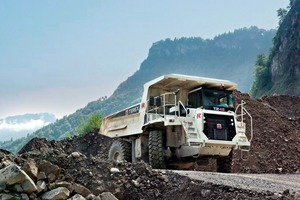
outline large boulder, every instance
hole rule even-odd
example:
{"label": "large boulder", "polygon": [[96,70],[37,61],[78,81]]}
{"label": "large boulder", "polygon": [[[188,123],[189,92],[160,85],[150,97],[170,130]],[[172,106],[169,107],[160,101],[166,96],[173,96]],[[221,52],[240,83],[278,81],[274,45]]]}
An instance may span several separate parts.
{"label": "large boulder", "polygon": [[22,187],[24,192],[29,194],[33,192],[37,191],[37,188],[35,184],[29,176],[27,176],[24,181],[23,183],[22,181],[21,187]]}
{"label": "large boulder", "polygon": [[79,184],[74,183],[72,187],[72,188],[74,192],[79,194],[83,196],[84,197],[89,196],[87,195],[91,194],[91,191],[87,188]]}
{"label": "large boulder", "polygon": [[105,192],[101,193],[100,198],[101,196],[101,200],[118,200],[112,193],[108,192]]}
{"label": "large boulder", "polygon": [[63,187],[59,187],[59,188],[54,189],[43,194],[41,197],[42,200],[65,200],[69,197],[70,193],[70,192],[67,188]]}
{"label": "large boulder", "polygon": [[38,173],[38,168],[35,161],[32,159],[30,158],[23,164],[22,169],[22,170],[26,172],[26,173],[31,179],[35,181],[37,177]]}
{"label": "large boulder", "polygon": [[40,180],[39,182],[38,180],[36,186],[37,184],[37,192],[39,193],[45,191],[47,189],[45,181]]}
{"label": "large boulder", "polygon": [[13,193],[0,193],[0,199],[3,200],[29,200],[29,198],[27,194],[23,193],[19,194]]}
{"label": "large boulder", "polygon": [[38,168],[38,172],[41,173],[39,172],[44,172],[47,178],[51,180],[49,181],[52,182],[59,177],[61,170],[59,166],[58,168],[58,166],[51,163],[45,160],[43,160],[39,163]]}
{"label": "large boulder", "polygon": [[86,198],[85,198],[79,194],[77,194],[68,199],[69,200],[86,200]]}
{"label": "large boulder", "polygon": [[12,185],[16,184],[21,183],[25,180],[26,174],[25,172],[20,169],[20,167],[15,164],[11,164],[6,167],[0,170],[0,181],[1,183],[5,183],[7,185]]}
{"label": "large boulder", "polygon": [[3,185],[5,185],[5,187],[8,187],[17,192],[25,192],[29,194],[38,190],[35,184],[31,178],[18,166],[15,164],[10,164],[10,165],[0,170],[0,182],[3,189]]}

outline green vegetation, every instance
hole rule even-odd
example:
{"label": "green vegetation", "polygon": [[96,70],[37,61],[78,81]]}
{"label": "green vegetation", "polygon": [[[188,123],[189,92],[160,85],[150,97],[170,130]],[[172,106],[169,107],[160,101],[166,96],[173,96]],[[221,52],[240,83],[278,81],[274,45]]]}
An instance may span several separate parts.
{"label": "green vegetation", "polygon": [[82,119],[81,123],[76,129],[76,133],[74,133],[78,135],[85,134],[91,132],[100,127],[102,118],[101,116],[96,114],[91,114],[93,115],[89,116],[88,120]]}
{"label": "green vegetation", "polygon": [[252,86],[250,93],[253,97],[258,98],[262,96],[271,94],[275,93],[280,94],[285,94],[296,95],[298,86],[297,85],[299,79],[295,75],[295,63],[297,63],[298,57],[297,59],[299,41],[297,37],[299,33],[299,23],[294,23],[300,20],[297,19],[297,11],[299,14],[300,4],[300,0],[291,0],[289,6],[286,8],[280,8],[277,12],[279,19],[279,27],[277,33],[273,39],[273,43],[268,56],[261,54],[257,55],[257,60],[255,66],[255,79]]}
{"label": "green vegetation", "polygon": [[297,0],[290,0],[289,5],[285,8],[279,8],[277,11],[277,15],[279,19],[279,24],[280,26],[287,15],[287,13],[288,13],[290,9],[294,4]]}
{"label": "green vegetation", "polygon": [[282,24],[282,23],[288,12],[288,10],[283,8],[281,8],[277,10],[277,15],[279,18],[279,25]]}
{"label": "green vegetation", "polygon": [[263,95],[261,94],[266,94],[269,90],[271,85],[270,82],[271,75],[269,67],[270,67],[269,61],[268,57],[265,56],[265,54],[260,54],[257,56],[257,60],[255,64],[255,79],[254,81],[250,92],[251,96],[255,97],[259,97]]}
{"label": "green vegetation", "polygon": [[267,31],[256,27],[250,27],[219,35],[212,39],[203,39],[198,37],[186,38],[165,39],[154,43],[149,51],[148,57],[142,62],[139,70],[122,82],[110,97],[102,97],[95,101],[89,103],[83,108],[78,110],[74,113],[55,122],[18,141],[7,142],[0,144],[0,148],[4,148],[15,152],[25,144],[33,137],[44,137],[48,139],[62,139],[71,135],[67,133],[75,134],[80,129],[75,129],[82,123],[82,119],[87,120],[93,114],[104,116],[140,102],[144,83],[164,74],[174,73],[198,76],[226,79],[237,82],[241,91],[248,92],[253,81],[253,66],[256,56],[260,53],[267,53],[272,43],[272,39],[275,34],[275,30],[271,30]]}

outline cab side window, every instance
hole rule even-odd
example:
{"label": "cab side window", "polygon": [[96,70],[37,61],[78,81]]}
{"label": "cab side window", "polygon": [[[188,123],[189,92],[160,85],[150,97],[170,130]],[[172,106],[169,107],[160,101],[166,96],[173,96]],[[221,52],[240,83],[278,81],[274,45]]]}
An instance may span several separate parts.
{"label": "cab side window", "polygon": [[197,108],[202,106],[202,98],[201,91],[195,91],[197,92],[190,93],[188,96],[188,105],[192,107],[193,108]]}

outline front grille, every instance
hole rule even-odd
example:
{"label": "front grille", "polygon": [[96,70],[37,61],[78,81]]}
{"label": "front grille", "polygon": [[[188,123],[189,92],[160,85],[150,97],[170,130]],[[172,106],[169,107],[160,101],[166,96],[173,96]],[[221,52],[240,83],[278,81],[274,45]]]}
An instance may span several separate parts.
{"label": "front grille", "polygon": [[208,139],[215,140],[224,140],[231,141],[235,135],[235,133],[236,135],[234,123],[232,126],[233,121],[233,117],[231,116],[216,115],[210,114],[204,114],[205,120],[204,126],[204,130],[203,130]]}

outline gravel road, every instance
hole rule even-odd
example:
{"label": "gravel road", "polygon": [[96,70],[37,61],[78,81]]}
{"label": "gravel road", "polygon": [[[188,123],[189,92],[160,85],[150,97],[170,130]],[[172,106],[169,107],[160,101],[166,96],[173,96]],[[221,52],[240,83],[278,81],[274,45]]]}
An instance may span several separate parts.
{"label": "gravel road", "polygon": [[259,192],[265,191],[269,191],[275,193],[281,193],[288,189],[290,193],[300,191],[300,174],[229,174],[210,172],[188,171],[171,170],[181,175],[187,176],[195,180],[200,180],[205,182],[209,182],[214,184],[231,186],[238,188],[251,190]]}

